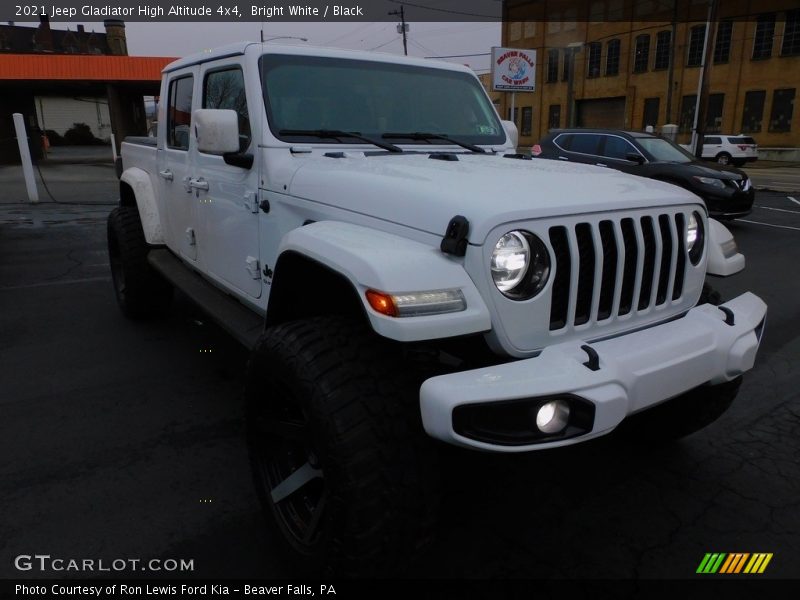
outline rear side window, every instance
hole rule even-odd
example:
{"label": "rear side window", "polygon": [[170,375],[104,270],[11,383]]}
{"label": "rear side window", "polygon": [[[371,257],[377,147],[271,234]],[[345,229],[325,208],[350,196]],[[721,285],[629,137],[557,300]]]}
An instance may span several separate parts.
{"label": "rear side window", "polygon": [[755,140],[751,137],[732,137],[728,138],[729,143],[734,144],[755,144]]}
{"label": "rear side window", "polygon": [[188,150],[189,144],[193,87],[193,76],[188,76],[176,79],[170,82],[169,91],[167,134],[167,144],[169,148],[181,150]]}
{"label": "rear side window", "polygon": [[594,134],[574,134],[571,145],[569,149],[573,152],[586,154],[599,155],[599,142],[601,136]]}
{"label": "rear side window", "polygon": [[251,131],[249,114],[247,104],[243,74],[241,69],[237,67],[211,71],[206,75],[203,94],[203,108],[212,109],[227,109],[236,111],[238,116],[240,147],[240,152],[244,152],[249,147],[251,139]]}
{"label": "rear side window", "polygon": [[722,141],[720,137],[705,137],[704,143],[707,144],[715,144],[717,145],[722,143]]}
{"label": "rear side window", "polygon": [[605,144],[603,152],[603,156],[610,158],[626,160],[627,154],[633,153],[637,153],[634,147],[625,139],[615,136],[605,136]]}

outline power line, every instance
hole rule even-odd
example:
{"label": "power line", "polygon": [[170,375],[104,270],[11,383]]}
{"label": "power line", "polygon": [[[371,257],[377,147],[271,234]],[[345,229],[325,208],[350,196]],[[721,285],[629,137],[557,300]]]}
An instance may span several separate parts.
{"label": "power line", "polygon": [[408,2],[404,0],[388,0],[391,2],[398,4],[410,6],[417,8],[438,12],[484,18],[493,19],[500,21],[501,19],[500,15],[488,15],[448,9],[439,8]]}

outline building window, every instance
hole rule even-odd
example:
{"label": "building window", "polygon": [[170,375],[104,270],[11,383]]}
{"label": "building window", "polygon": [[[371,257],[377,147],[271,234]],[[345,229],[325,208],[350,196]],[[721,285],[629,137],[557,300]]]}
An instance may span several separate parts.
{"label": "building window", "polygon": [[520,135],[525,136],[530,136],[532,129],[532,107],[522,107],[521,120]]}
{"label": "building window", "polygon": [[660,98],[656,97],[654,98],[646,98],[644,101],[644,106],[642,126],[642,130],[646,130],[648,126],[655,128],[658,122]]}
{"label": "building window", "polygon": [[671,31],[658,31],[657,36],[654,64],[654,70],[666,69],[669,67],[670,57]]}
{"label": "building window", "polygon": [[649,59],[650,38],[650,34],[644,34],[636,37],[635,44],[634,58],[633,73],[639,73],[647,71]]}
{"label": "building window", "polygon": [[606,68],[605,76],[615,76],[619,74],[620,56],[620,39],[614,39],[609,41],[607,45]]}
{"label": "building window", "polygon": [[795,94],[795,88],[789,89],[779,89],[774,91],[769,126],[769,132],[789,132],[791,129],[791,124]]}
{"label": "building window", "polygon": [[561,105],[559,104],[549,105],[548,120],[548,129],[556,129],[560,127],[561,113]]}
{"label": "building window", "polygon": [[761,90],[756,91],[748,91],[745,95],[741,131],[744,133],[756,133],[761,131],[765,100],[767,91]]}
{"label": "building window", "polygon": [[694,119],[697,96],[695,95],[687,95],[682,98],[680,110],[679,131],[684,133],[687,132],[691,132],[694,124]]}
{"label": "building window", "polygon": [[550,83],[558,81],[559,54],[559,50],[555,49],[548,50],[547,73],[546,82]]}
{"label": "building window", "polygon": [[733,26],[733,21],[722,21],[718,23],[716,35],[716,39],[713,59],[715,64],[720,64],[729,62]]}
{"label": "building window", "polygon": [[702,64],[703,56],[703,50],[705,38],[706,25],[698,25],[691,28],[689,46],[687,58],[687,67],[697,67]]}
{"label": "building window", "polygon": [[719,133],[721,129],[724,101],[724,94],[717,93],[715,94],[709,94],[705,122],[705,131],[708,133]]}
{"label": "building window", "polygon": [[759,16],[757,21],[753,49],[752,60],[771,58],[775,25],[775,13],[764,14]]}
{"label": "building window", "polygon": [[588,61],[587,78],[595,78],[600,76],[601,62],[601,56],[602,46],[600,42],[592,42],[588,44]]}
{"label": "building window", "polygon": [[516,126],[518,122],[517,120],[519,112],[519,108],[517,107],[516,106],[513,110],[513,116],[511,107],[508,107],[507,112],[507,120],[512,121]]}
{"label": "building window", "polygon": [[786,19],[784,27],[784,32],[781,50],[781,56],[796,56],[800,55],[800,8],[786,12]]}
{"label": "building window", "polygon": [[589,20],[593,23],[598,23],[603,22],[605,13],[605,3],[601,0],[590,3],[590,9]]}
{"label": "building window", "polygon": [[517,21],[509,23],[508,28],[509,41],[516,41],[522,38],[522,22]]}

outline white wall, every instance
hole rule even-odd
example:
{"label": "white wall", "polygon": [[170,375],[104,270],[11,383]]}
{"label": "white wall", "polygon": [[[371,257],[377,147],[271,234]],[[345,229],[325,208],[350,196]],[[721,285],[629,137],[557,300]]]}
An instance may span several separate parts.
{"label": "white wall", "polygon": [[37,96],[35,101],[39,125],[44,129],[53,130],[62,135],[76,123],[85,123],[90,127],[94,136],[107,142],[112,131],[107,101],[106,98]]}

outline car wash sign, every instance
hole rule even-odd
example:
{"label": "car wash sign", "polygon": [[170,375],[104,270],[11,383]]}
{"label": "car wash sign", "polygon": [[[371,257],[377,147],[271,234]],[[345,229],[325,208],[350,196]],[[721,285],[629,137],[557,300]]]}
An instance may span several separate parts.
{"label": "car wash sign", "polygon": [[492,52],[492,79],[494,91],[511,91],[532,92],[535,88],[535,74],[536,54],[535,50],[493,47]]}

